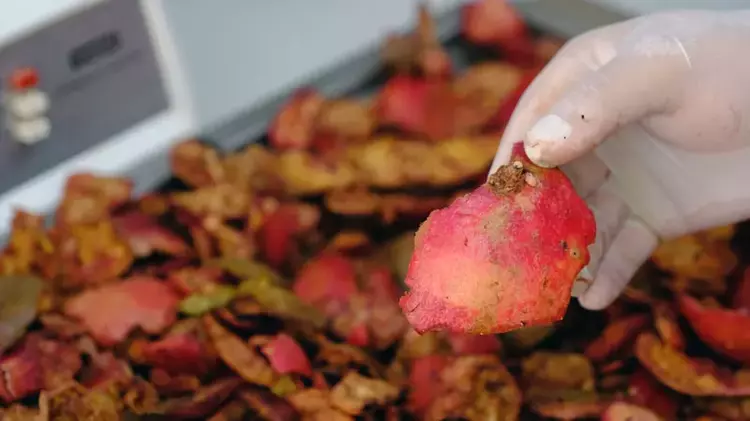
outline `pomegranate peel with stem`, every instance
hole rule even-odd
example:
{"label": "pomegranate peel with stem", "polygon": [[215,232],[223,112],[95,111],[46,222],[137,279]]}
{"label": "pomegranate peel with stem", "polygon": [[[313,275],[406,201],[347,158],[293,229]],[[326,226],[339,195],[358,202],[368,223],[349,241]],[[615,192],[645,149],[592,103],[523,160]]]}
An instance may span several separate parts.
{"label": "pomegranate peel with stem", "polygon": [[524,327],[549,324],[563,318],[570,300],[572,286],[578,274],[589,262],[588,246],[594,243],[596,232],[594,215],[560,169],[535,166],[525,154],[522,143],[513,146],[511,163],[502,167],[476,190],[455,200],[450,206],[432,212],[416,233],[414,250],[405,281],[409,290],[400,300],[400,305],[410,323],[418,333],[443,330],[459,333],[484,334],[502,333]]}

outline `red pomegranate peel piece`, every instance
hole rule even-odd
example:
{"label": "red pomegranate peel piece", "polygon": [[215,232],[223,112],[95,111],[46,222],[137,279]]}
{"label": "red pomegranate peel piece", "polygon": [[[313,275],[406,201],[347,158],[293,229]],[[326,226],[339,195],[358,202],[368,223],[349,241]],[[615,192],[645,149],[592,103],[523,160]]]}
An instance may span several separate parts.
{"label": "red pomegranate peel piece", "polygon": [[461,24],[462,32],[470,41],[480,45],[495,45],[514,39],[528,37],[528,30],[525,22],[516,9],[505,0],[482,0],[465,5],[462,9]]}
{"label": "red pomegranate peel piece", "polygon": [[283,106],[270,125],[268,133],[271,145],[278,150],[303,150],[308,149],[313,140],[315,120],[325,100],[321,94],[310,88],[304,88],[298,90]]}
{"label": "red pomegranate peel piece", "polygon": [[320,218],[320,213],[315,207],[298,204],[281,204],[273,213],[269,214],[259,230],[261,249],[268,264],[276,268],[281,267],[289,257],[294,247],[295,236],[316,226]]}
{"label": "red pomegranate peel piece", "polygon": [[0,357],[0,372],[3,380],[0,384],[0,406],[26,397],[46,388],[59,387],[60,382],[64,383],[71,380],[81,367],[80,356],[75,347],[69,344],[44,338],[37,333],[29,333],[13,349]]}
{"label": "red pomegranate peel piece", "polygon": [[435,399],[440,397],[441,381],[440,375],[443,370],[451,361],[452,357],[444,355],[426,355],[418,358],[412,361],[408,381],[411,391],[409,397],[409,407],[414,411],[420,414],[424,412]]}
{"label": "red pomegranate peel piece", "polygon": [[337,314],[346,307],[351,298],[357,291],[356,269],[351,261],[342,255],[324,252],[308,261],[299,271],[293,285],[293,290],[296,295],[305,302],[314,306],[329,315]]}
{"label": "red pomegranate peel piece", "polygon": [[379,94],[377,102],[377,112],[381,124],[394,126],[411,133],[421,133],[425,127],[427,118],[425,105],[429,95],[430,85],[426,80],[408,76],[399,75],[392,78],[387,82]]}
{"label": "red pomegranate peel piece", "polygon": [[656,380],[648,371],[640,366],[635,373],[631,375],[628,387],[628,392],[629,400],[634,403],[650,409],[666,419],[675,419],[680,406],[675,393],[668,389]]}
{"label": "red pomegranate peel piece", "polygon": [[561,320],[570,300],[572,285],[577,275],[589,261],[588,246],[594,242],[596,231],[594,215],[561,170],[541,168],[533,164],[525,154],[522,143],[513,146],[511,163],[500,168],[486,183],[467,195],[459,198],[446,208],[433,211],[415,235],[415,247],[405,281],[410,290],[400,300],[400,305],[410,323],[418,333],[443,330],[459,333],[489,334],[506,332],[523,327],[547,324]]}
{"label": "red pomegranate peel piece", "polygon": [[515,7],[505,0],[482,0],[467,4],[462,8],[461,21],[462,32],[467,39],[476,44],[495,47],[503,54],[504,58],[510,62],[524,65],[533,64],[535,59],[534,43],[525,21]]}
{"label": "red pomegranate peel piece", "polygon": [[584,350],[584,354],[595,363],[603,362],[611,358],[610,357],[629,343],[642,331],[650,325],[651,320],[648,314],[635,314],[633,315],[624,316],[613,321],[606,326],[598,337],[590,342]]}
{"label": "red pomegranate peel piece", "polygon": [[127,241],[134,254],[138,257],[146,257],[156,252],[160,252],[168,255],[181,256],[188,255],[190,251],[188,245],[176,234],[165,228],[160,225],[155,217],[139,211],[132,211],[113,218],[114,223],[117,230],[121,237]]}
{"label": "red pomegranate peel piece", "polygon": [[214,365],[214,360],[202,340],[193,332],[183,332],[169,335],[159,340],[143,344],[142,352],[144,362],[151,366],[159,368],[172,375],[189,374],[200,376],[211,370]]}
{"label": "red pomegranate peel piece", "polygon": [[115,345],[124,340],[133,329],[139,326],[148,333],[156,334],[175,322],[179,296],[171,287],[158,279],[145,276],[136,276],[116,284],[110,284],[94,289],[87,290],[73,297],[66,303],[64,311],[66,315],[79,319],[99,345],[110,346]]}
{"label": "red pomegranate peel piece", "polygon": [[481,335],[461,334],[455,333],[448,336],[448,341],[450,344],[452,349],[456,355],[470,355],[495,354],[502,351],[502,343],[498,337],[493,335]]}
{"label": "red pomegranate peel piece", "polygon": [[644,332],[636,339],[634,349],[636,357],[643,367],[647,370],[662,384],[675,391],[684,395],[697,396],[750,397],[750,387],[745,379],[746,373],[741,370],[734,373],[726,367],[717,365],[711,360],[690,357],[680,351],[661,341],[660,337],[648,332]]}
{"label": "red pomegranate peel piece", "polygon": [[271,365],[278,373],[282,374],[295,373],[310,377],[313,375],[311,364],[304,351],[296,341],[289,335],[283,333],[278,335],[270,342],[262,347],[261,351],[268,359]]}
{"label": "red pomegranate peel piece", "polygon": [[680,310],[695,332],[706,344],[719,353],[743,363],[750,363],[750,316],[743,311],[732,309],[706,307],[694,298],[686,295],[680,295],[679,300]]}

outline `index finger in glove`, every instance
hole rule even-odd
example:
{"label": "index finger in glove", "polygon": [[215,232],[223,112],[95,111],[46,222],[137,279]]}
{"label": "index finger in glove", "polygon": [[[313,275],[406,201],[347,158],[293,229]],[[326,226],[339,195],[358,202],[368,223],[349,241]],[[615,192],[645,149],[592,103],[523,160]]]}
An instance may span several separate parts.
{"label": "index finger in glove", "polygon": [[658,239],[650,229],[637,218],[631,217],[626,220],[620,230],[612,241],[599,266],[593,282],[586,290],[579,293],[578,297],[580,305],[590,310],[600,310],[605,308],[613,302],[620,295],[642,264],[646,261],[657,245]]}
{"label": "index finger in glove", "polygon": [[496,155],[492,165],[490,173],[494,173],[498,167],[507,163],[510,158],[511,150],[513,144],[524,139],[527,131],[555,102],[558,96],[564,92],[570,83],[575,80],[579,72],[577,68],[582,65],[574,58],[563,56],[558,56],[549,63],[529,86],[520,99],[505,129]]}
{"label": "index finger in glove", "polygon": [[610,61],[615,55],[613,41],[616,35],[621,29],[621,24],[616,24],[588,32],[568,42],[546,66],[529,86],[520,99],[502,136],[499,147],[490,170],[490,174],[496,171],[498,167],[507,163],[510,158],[512,144],[525,139],[528,131],[558,100],[576,81]]}
{"label": "index finger in glove", "polygon": [[656,234],[631,212],[628,206],[616,193],[614,187],[617,181],[610,179],[585,199],[595,216],[597,225],[596,243],[590,247],[591,261],[581,274],[581,278],[573,288],[573,296],[578,297],[580,305],[590,310],[602,310],[618,297],[638,269],[656,247],[658,240]]}

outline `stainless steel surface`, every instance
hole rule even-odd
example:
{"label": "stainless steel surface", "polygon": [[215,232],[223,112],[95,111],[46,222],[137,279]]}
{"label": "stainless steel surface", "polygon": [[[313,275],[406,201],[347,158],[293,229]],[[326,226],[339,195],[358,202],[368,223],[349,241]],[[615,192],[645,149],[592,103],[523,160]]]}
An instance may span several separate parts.
{"label": "stainless steel surface", "polygon": [[47,94],[50,100],[50,108],[47,115],[51,123],[51,135],[35,145],[24,145],[15,141],[7,129],[0,132],[0,194],[18,185],[89,148],[106,141],[112,136],[163,110],[168,106],[167,97],[140,5],[138,1],[107,1],[93,6],[4,47],[0,52],[0,76],[5,80],[16,68],[30,66],[37,68],[40,78],[39,88]]}

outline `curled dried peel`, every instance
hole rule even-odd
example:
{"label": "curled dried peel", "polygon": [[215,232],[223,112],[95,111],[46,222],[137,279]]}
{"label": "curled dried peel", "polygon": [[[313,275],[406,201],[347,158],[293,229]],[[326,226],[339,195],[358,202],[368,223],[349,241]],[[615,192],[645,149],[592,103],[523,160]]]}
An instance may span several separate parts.
{"label": "curled dried peel", "polygon": [[75,347],[69,344],[47,339],[37,334],[30,334],[25,337],[11,350],[0,356],[0,371],[3,375],[3,381],[0,385],[0,405],[8,403],[26,397],[43,389],[50,389],[59,387],[71,381],[81,367],[80,355]]}
{"label": "curled dried peel", "polygon": [[505,0],[484,0],[482,1],[474,2],[464,7],[462,15],[462,31],[469,40],[478,44],[492,44],[501,42],[503,40],[515,37],[525,32],[525,24],[515,9]]}
{"label": "curled dried peel", "polygon": [[221,158],[219,152],[215,149],[197,139],[190,139],[181,142],[170,150],[170,165],[173,172],[176,177],[191,187],[202,187],[212,185],[225,180],[225,172],[221,162]]}
{"label": "curled dried peel", "polygon": [[345,216],[356,216],[379,215],[384,222],[393,222],[401,218],[416,217],[424,218],[433,210],[446,205],[450,203],[450,198],[443,196],[430,196],[424,197],[400,193],[380,194],[364,189],[352,189],[348,190],[335,191],[325,195],[325,205],[333,213]]}
{"label": "curled dried peel", "polygon": [[588,419],[598,417],[607,407],[608,402],[599,398],[595,395],[588,396],[584,395],[578,399],[562,400],[556,400],[552,399],[548,401],[536,402],[531,403],[531,409],[538,414],[546,418],[562,420]]}
{"label": "curled dried peel", "polygon": [[375,138],[372,142],[347,148],[347,160],[357,169],[358,184],[387,189],[402,188],[412,186],[432,186],[437,187],[461,184],[485,172],[490,164],[498,145],[497,136],[483,136],[442,138],[438,143],[419,142],[407,139],[386,136]]}
{"label": "curled dried peel", "polygon": [[138,257],[146,257],[158,252],[171,255],[180,256],[189,254],[189,247],[178,235],[163,227],[159,223],[157,219],[145,213],[137,211],[132,211],[117,216],[113,218],[114,225],[119,235],[128,243],[133,254]]}
{"label": "curled dried peel", "polygon": [[635,354],[641,364],[663,384],[676,391],[686,395],[695,396],[750,396],[750,387],[741,371],[733,375],[721,372],[720,368],[707,361],[700,361],[692,359],[683,353],[660,341],[658,337],[650,333],[642,333],[636,341]]}
{"label": "curled dried peel", "polygon": [[498,358],[490,355],[464,356],[452,359],[440,372],[440,398],[433,400],[425,411],[423,419],[431,421],[436,420],[455,419],[513,421],[518,420],[522,401],[522,397],[515,380]]}
{"label": "curled dried peel", "polygon": [[466,4],[462,9],[461,24],[462,32],[466,38],[475,43],[497,48],[509,62],[521,64],[533,64],[536,58],[534,45],[528,29],[521,15],[505,0],[482,0]]}
{"label": "curled dried peel", "polygon": [[0,255],[0,273],[5,275],[18,274],[26,274],[35,268],[42,267],[44,262],[54,251],[54,245],[49,235],[44,228],[44,219],[40,216],[19,210],[15,212],[12,222],[12,230],[6,247]]}
{"label": "curled dried peel", "polygon": [[393,68],[396,72],[405,74],[416,73],[427,79],[438,78],[443,78],[451,75],[453,68],[451,58],[441,44],[439,37],[435,20],[426,4],[422,3],[418,8],[418,18],[417,27],[409,34],[393,34],[386,39],[381,49],[381,57],[386,65]]}
{"label": "curled dried peel", "polygon": [[88,173],[78,173],[69,177],[65,185],[62,202],[59,206],[56,215],[56,220],[59,225],[86,224],[95,222],[107,217],[111,211],[128,201],[133,189],[133,182],[124,178],[100,176]]}
{"label": "curled dried peel", "polygon": [[313,137],[315,120],[318,115],[325,100],[322,95],[310,88],[305,88],[299,90],[287,101],[277,115],[269,128],[269,136],[271,144],[278,150],[297,150],[309,147]]}
{"label": "curled dried peel", "polygon": [[238,378],[227,378],[218,380],[211,384],[200,388],[198,391],[191,396],[180,397],[167,400],[160,405],[160,410],[170,419],[205,419],[210,414],[216,411],[232,394],[242,383]]}
{"label": "curled dried peel", "polygon": [[653,410],[656,413],[667,419],[675,419],[680,405],[676,394],[657,381],[649,372],[642,368],[638,368],[635,373],[630,376],[627,393],[631,402]]}
{"label": "curled dried peel", "polygon": [[296,236],[307,232],[317,225],[320,218],[320,211],[316,208],[307,204],[293,203],[283,203],[265,217],[259,228],[258,235],[262,253],[268,263],[274,267],[280,267],[289,257],[296,248]]}
{"label": "curled dried peel", "polygon": [[527,326],[550,324],[563,318],[570,299],[571,288],[577,274],[589,261],[588,246],[594,242],[596,229],[593,215],[561,170],[539,168],[529,161],[520,143],[513,148],[512,164],[500,168],[487,183],[443,209],[434,211],[423,224],[415,236],[415,248],[405,282],[411,290],[401,298],[400,304],[412,326],[420,333],[436,330],[482,334],[501,333]]}
{"label": "curled dried peel", "polygon": [[677,315],[671,304],[662,302],[655,305],[652,310],[654,315],[654,327],[662,340],[674,348],[680,350],[685,348],[686,341],[677,321]]}
{"label": "curled dried peel", "polygon": [[716,417],[701,419],[699,421],[739,420],[745,420],[750,419],[750,398],[710,398],[698,402],[698,406],[704,408],[713,414],[718,415]]}
{"label": "curled dried peel", "polygon": [[352,262],[341,255],[324,253],[310,260],[299,272],[293,286],[293,291],[299,298],[329,315],[336,314],[346,307],[349,300],[357,291],[356,271]]}
{"label": "curled dried peel", "polygon": [[600,362],[606,360],[633,339],[641,331],[649,324],[650,320],[649,316],[645,314],[636,314],[619,318],[608,324],[603,330],[599,337],[598,337],[587,345],[584,354],[594,362]]}
{"label": "curled dried peel", "polygon": [[629,421],[633,420],[644,421],[660,421],[663,419],[647,408],[637,405],[624,402],[616,402],[609,406],[602,416],[602,421]]}
{"label": "curled dried peel", "polygon": [[307,376],[312,376],[312,370],[309,359],[295,339],[283,333],[278,335],[267,344],[262,347],[261,351],[268,360],[271,366],[278,374],[298,373]]}
{"label": "curled dried peel", "polygon": [[454,88],[460,97],[469,99],[473,106],[465,108],[465,112],[475,113],[475,119],[485,124],[494,120],[506,101],[513,100],[519,88],[523,92],[530,82],[524,69],[505,62],[488,62],[472,66],[454,82]]}
{"label": "curled dried peel", "polygon": [[241,339],[233,334],[222,326],[216,319],[209,315],[207,315],[202,318],[207,334],[211,339],[216,351],[226,365],[233,369],[241,378],[248,382],[266,386],[272,386],[278,378],[278,374],[273,369],[270,364],[265,361],[259,352],[252,348]]}
{"label": "curled dried peel", "polygon": [[[409,76],[397,76],[389,80],[379,94],[376,107],[381,125],[392,127],[414,136],[434,142],[440,142],[445,138],[481,132],[493,115],[502,100],[497,94],[502,92],[492,88],[485,83],[479,86],[475,83],[468,85],[462,80],[460,85],[448,81],[423,79]],[[504,82],[509,74],[494,72],[493,65],[479,67],[489,69],[495,73],[489,80],[497,86],[497,82]],[[474,79],[481,75],[469,75]],[[481,91],[470,89],[480,87]]]}
{"label": "curled dried peel", "polygon": [[730,247],[729,240],[733,232],[730,228],[722,227],[713,230],[691,234],[664,242],[655,250],[651,258],[656,265],[663,270],[686,278],[705,281],[714,281],[724,277],[732,271],[737,263],[737,259]]}
{"label": "curled dried peel", "polygon": [[502,343],[497,336],[491,335],[452,334],[447,336],[447,339],[454,353],[458,355],[470,355],[493,354],[500,353],[502,350]]}
{"label": "curled dried peel", "polygon": [[523,360],[521,367],[524,384],[527,388],[534,388],[546,390],[579,390],[585,392],[594,390],[595,376],[594,366],[583,354],[539,351]]}
{"label": "curled dried peel", "polygon": [[142,344],[141,354],[144,363],[160,368],[168,373],[175,375],[186,373],[198,375],[204,374],[213,367],[213,360],[207,356],[206,345],[194,332],[181,332],[164,337],[157,341]]}
{"label": "curled dried peel", "polygon": [[743,363],[750,363],[750,316],[743,312],[737,310],[722,308],[713,308],[704,306],[694,298],[684,295],[679,298],[680,310],[700,338],[713,349],[718,352]]}
{"label": "curled dried peel", "polygon": [[375,114],[373,109],[369,103],[352,99],[338,99],[325,101],[316,119],[316,131],[324,133],[330,136],[339,137],[347,139],[358,140],[367,139],[374,131],[376,127]]}
{"label": "curled dried peel", "polygon": [[442,371],[451,361],[452,357],[443,355],[427,355],[412,360],[408,380],[410,388],[409,403],[410,408],[417,413],[420,413],[430,405],[430,403],[440,396],[441,389],[440,380],[440,375]]}

